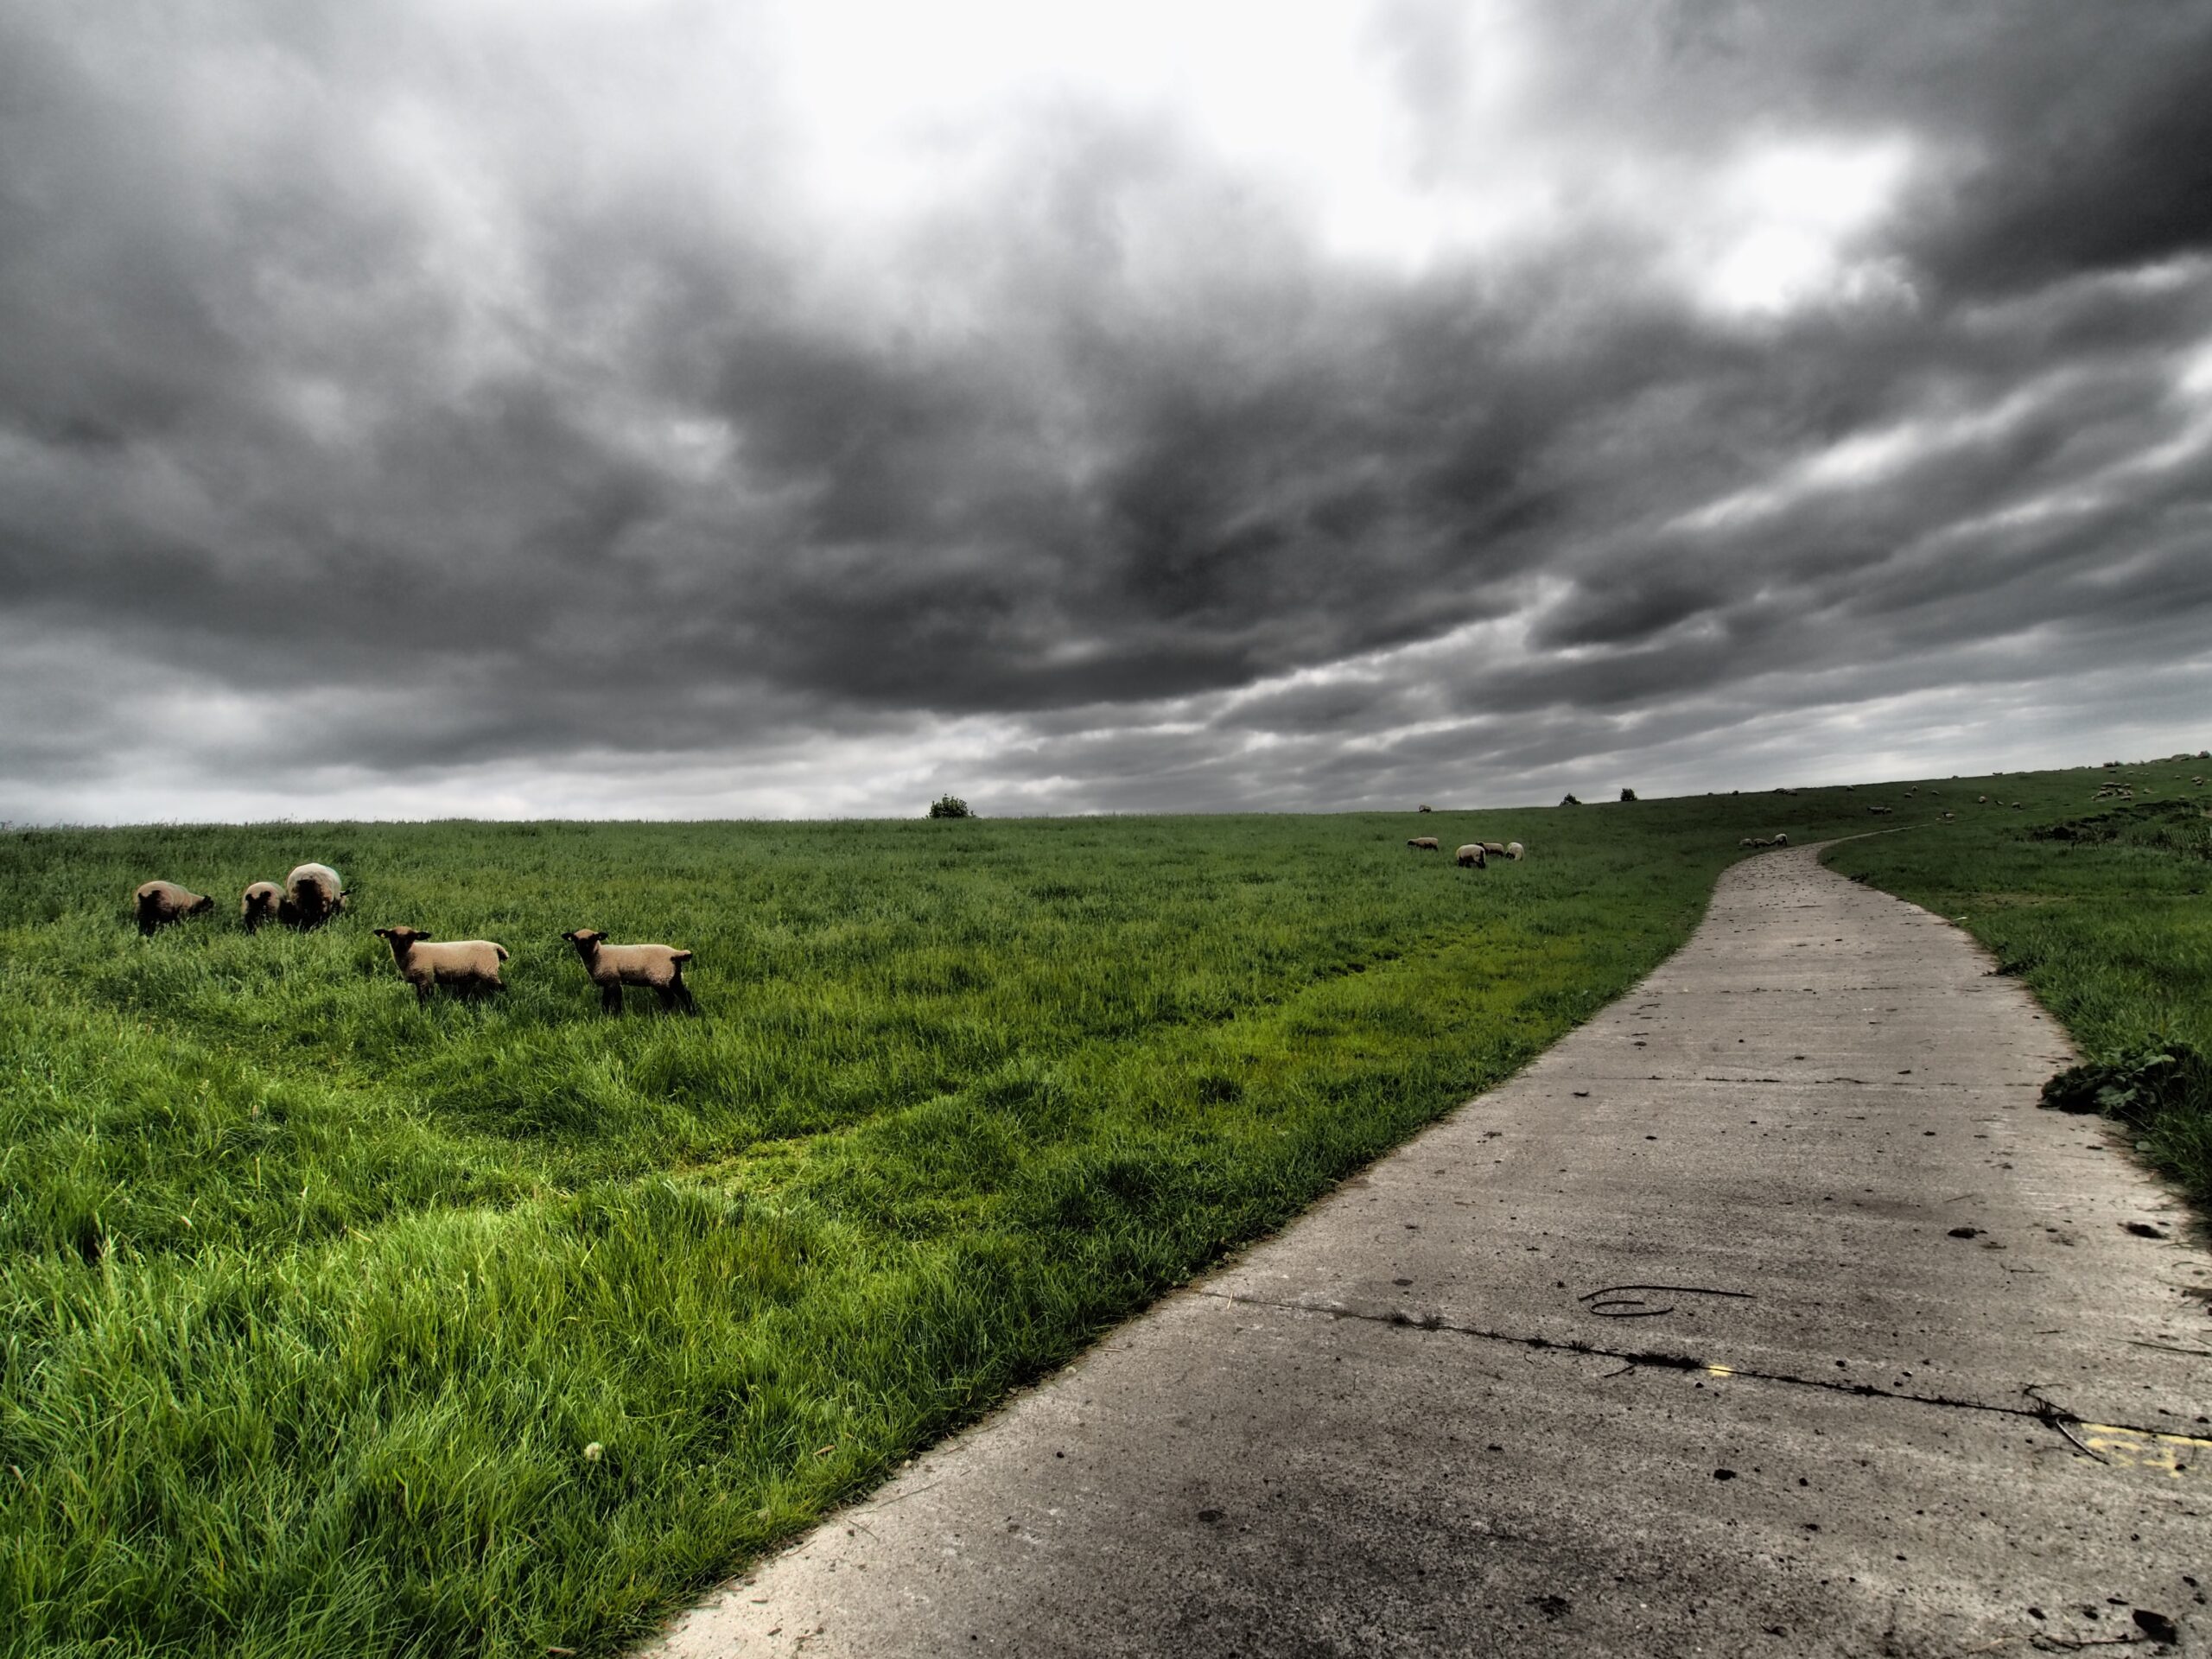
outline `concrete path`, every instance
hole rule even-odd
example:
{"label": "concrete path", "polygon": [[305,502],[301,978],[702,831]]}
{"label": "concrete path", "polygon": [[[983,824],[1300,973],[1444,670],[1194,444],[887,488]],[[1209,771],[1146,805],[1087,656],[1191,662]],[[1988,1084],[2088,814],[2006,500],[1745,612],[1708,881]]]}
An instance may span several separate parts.
{"label": "concrete path", "polygon": [[683,1619],[650,1651],[683,1655],[2024,1654],[2080,1645],[2212,1652],[2212,1276],[2177,1208],[2095,1122],[2037,1109],[2037,1086],[2069,1057],[2061,1032],[1961,933],[1924,912],[1824,871],[1804,848],[1736,866],[1694,939],[1636,992],[1207,1282],[1174,1297]]}

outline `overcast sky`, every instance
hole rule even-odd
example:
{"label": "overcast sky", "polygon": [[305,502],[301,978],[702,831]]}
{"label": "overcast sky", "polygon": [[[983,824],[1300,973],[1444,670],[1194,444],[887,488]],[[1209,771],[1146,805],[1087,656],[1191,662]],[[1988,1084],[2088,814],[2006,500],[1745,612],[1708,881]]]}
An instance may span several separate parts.
{"label": "overcast sky", "polygon": [[0,22],[0,818],[79,821],[342,815],[909,816],[949,789],[988,814],[1496,803],[2069,764],[2212,742],[2212,0],[1295,4],[475,0],[173,4],[10,0]]}

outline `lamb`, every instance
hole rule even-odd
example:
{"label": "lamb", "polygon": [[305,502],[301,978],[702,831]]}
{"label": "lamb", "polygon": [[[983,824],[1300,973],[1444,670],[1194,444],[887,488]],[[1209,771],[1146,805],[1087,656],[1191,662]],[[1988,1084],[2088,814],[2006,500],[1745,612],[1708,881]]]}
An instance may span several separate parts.
{"label": "lamb", "polygon": [[286,879],[284,898],[279,912],[283,920],[302,929],[320,927],[344,908],[347,896],[335,870],[319,863],[306,863],[294,868]]}
{"label": "lamb", "polygon": [[603,1011],[618,1014],[623,1011],[622,986],[632,983],[654,990],[664,1011],[680,1005],[694,1013],[697,1006],[682,976],[683,964],[693,959],[693,951],[657,944],[616,945],[604,944],[604,933],[587,927],[565,932],[561,937],[574,946],[593,981],[601,988]]}
{"label": "lamb", "polygon": [[1461,868],[1486,868],[1486,848],[1484,844],[1470,843],[1459,847],[1455,855],[1457,865]]}
{"label": "lamb", "polygon": [[1516,842],[1507,842],[1504,849],[1504,855],[1514,861],[1520,861],[1525,855],[1525,850],[1522,843]]}
{"label": "lamb", "polygon": [[409,925],[374,929],[375,935],[390,942],[399,972],[415,988],[419,1004],[427,1001],[433,984],[445,984],[462,992],[482,993],[503,988],[499,965],[510,953],[498,943],[484,940],[431,943],[427,934]]}
{"label": "lamb", "polygon": [[1440,847],[1438,838],[1433,836],[1409,838],[1406,843],[1410,849],[1419,850],[1439,851]]}
{"label": "lamb", "polygon": [[137,924],[142,935],[150,936],[160,928],[182,919],[187,916],[213,910],[214,900],[170,881],[156,880],[141,884],[133,893]]}
{"label": "lamb", "polygon": [[256,931],[263,923],[279,919],[285,899],[284,890],[274,882],[264,880],[251,883],[244,891],[241,900],[241,917],[245,930],[250,933]]}

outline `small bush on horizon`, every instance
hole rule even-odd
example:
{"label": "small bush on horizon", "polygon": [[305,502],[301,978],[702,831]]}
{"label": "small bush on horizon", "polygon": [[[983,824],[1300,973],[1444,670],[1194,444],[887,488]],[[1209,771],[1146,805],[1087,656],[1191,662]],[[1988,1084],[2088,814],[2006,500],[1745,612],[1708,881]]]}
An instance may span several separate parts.
{"label": "small bush on horizon", "polygon": [[942,796],[929,807],[927,817],[933,819],[966,819],[975,816],[964,799],[948,793]]}
{"label": "small bush on horizon", "polygon": [[1624,787],[1620,792],[1619,800],[1623,803],[1635,803],[1637,799],[1637,793],[1633,788]]}

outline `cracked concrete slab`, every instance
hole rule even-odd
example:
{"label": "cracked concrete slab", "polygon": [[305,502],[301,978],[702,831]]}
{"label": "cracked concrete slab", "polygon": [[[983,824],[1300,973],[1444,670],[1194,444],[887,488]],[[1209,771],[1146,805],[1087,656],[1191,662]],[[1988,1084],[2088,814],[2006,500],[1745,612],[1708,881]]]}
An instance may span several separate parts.
{"label": "cracked concrete slab", "polygon": [[2212,1651],[2202,1580],[2212,1574],[2212,1265],[2186,1242],[2180,1209],[2095,1122],[2039,1110],[2036,1085],[2071,1056],[2055,1023],[1940,918],[1821,869],[1814,849],[1790,849],[1732,868],[1694,938],[1646,982],[1501,1088],[1466,1105],[1206,1282],[1173,1298],[675,1624],[653,1652],[708,1655],[1587,1653],[1948,1654],[2124,1639],[2149,1652],[2170,1621],[2183,1650]]}

